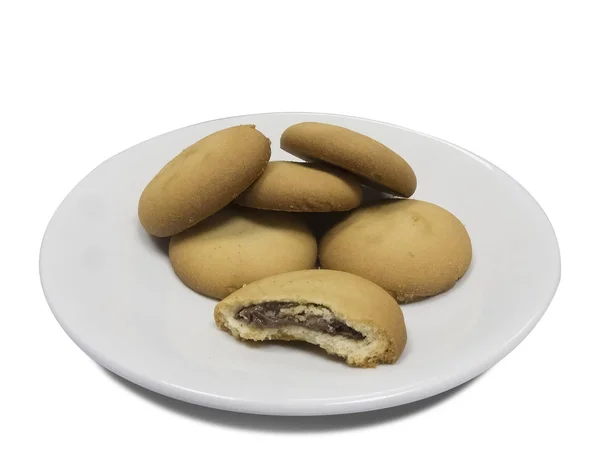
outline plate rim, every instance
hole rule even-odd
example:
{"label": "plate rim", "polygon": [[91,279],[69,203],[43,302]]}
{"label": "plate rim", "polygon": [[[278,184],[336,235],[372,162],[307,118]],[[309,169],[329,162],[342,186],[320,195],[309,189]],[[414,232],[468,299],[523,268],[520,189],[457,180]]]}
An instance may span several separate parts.
{"label": "plate rim", "polygon": [[[116,375],[140,386],[165,396],[201,406],[236,412],[264,415],[305,416],[334,415],[370,411],[407,404],[439,394],[463,384],[483,373],[502,360],[520,344],[531,332],[539,322],[553,301],[561,281],[562,266],[560,247],[555,230],[546,212],[529,191],[518,181],[502,169],[486,159],[451,142],[405,127],[382,121],[355,116],[332,113],[288,111],[236,115],[195,123],[156,135],[127,148],[111,156],[99,164],[76,183],[69,191],[55,209],[44,231],[38,254],[38,268],[41,287],[48,306],[55,319],[70,339],[91,359]],[[556,251],[556,273],[549,287],[549,295],[524,326],[501,346],[471,366],[460,365],[458,369],[424,379],[408,391],[404,387],[400,393],[390,389],[380,395],[370,394],[364,398],[350,398],[333,401],[296,399],[284,407],[280,403],[265,401],[252,401],[236,398],[218,396],[209,393],[187,390],[181,386],[172,385],[149,378],[145,374],[135,373],[89,347],[72,332],[59,318],[53,306],[44,283],[44,275],[42,265],[42,258],[49,228],[56,214],[71,195],[90,175],[113,159],[139,145],[162,136],[202,124],[220,121],[270,115],[304,115],[350,119],[374,123],[414,133],[445,144],[504,175],[532,200],[542,214],[551,232],[552,244]]]}

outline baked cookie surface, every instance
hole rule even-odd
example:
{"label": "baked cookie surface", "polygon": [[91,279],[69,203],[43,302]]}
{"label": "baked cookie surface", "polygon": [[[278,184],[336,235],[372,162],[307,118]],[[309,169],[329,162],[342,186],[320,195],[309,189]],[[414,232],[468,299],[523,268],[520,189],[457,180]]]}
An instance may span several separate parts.
{"label": "baked cookie surface", "polygon": [[264,170],[270,157],[270,141],[252,125],[241,125],[221,130],[209,135],[185,149],[163,167],[142,192],[138,206],[138,215],[141,223],[148,233],[158,237],[170,236],[189,228],[222,208],[229,203],[257,179]]}
{"label": "baked cookie surface", "polygon": [[370,281],[352,274],[328,270],[304,270],[269,277],[247,285],[224,299],[216,305],[214,315],[217,326],[239,339],[259,341],[270,340],[302,340],[319,346],[329,353],[342,357],[351,366],[372,367],[382,363],[395,363],[406,345],[406,330],[402,311],[395,301],[386,291]]}
{"label": "baked cookie surface", "polygon": [[296,215],[286,213],[256,210],[242,207],[228,206],[190,229],[171,237],[169,248],[169,259],[176,274],[186,285],[195,291],[214,298],[223,298],[246,284],[274,274],[311,268],[315,266],[317,249],[316,240],[306,224]]}
{"label": "baked cookie surface", "polygon": [[385,145],[367,136],[343,127],[317,122],[302,122],[294,125],[286,129],[281,136],[280,144],[282,149],[302,159],[323,161],[342,168],[360,177],[362,182],[383,191],[399,195],[403,197],[409,197],[416,191],[417,181],[414,171],[404,159]]}
{"label": "baked cookie surface", "polygon": [[234,202],[249,207],[270,210],[297,212],[317,212],[344,211],[352,209],[360,205],[362,197],[362,190],[359,182],[350,174],[334,167],[318,163],[303,163],[284,161],[275,161],[268,164],[263,174],[245,191]]}
{"label": "baked cookie surface", "polygon": [[448,290],[466,273],[471,261],[472,251],[470,238],[463,224],[451,213],[434,204],[417,200],[392,200],[356,210],[326,233],[321,239],[319,245],[319,256],[321,268],[341,270],[362,276],[376,283],[394,295],[398,302],[405,303],[422,299]]}

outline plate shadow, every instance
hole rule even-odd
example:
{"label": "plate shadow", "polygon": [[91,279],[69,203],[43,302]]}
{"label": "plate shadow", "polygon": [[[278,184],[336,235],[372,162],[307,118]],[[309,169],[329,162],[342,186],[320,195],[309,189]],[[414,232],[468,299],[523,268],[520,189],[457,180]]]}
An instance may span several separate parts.
{"label": "plate shadow", "polygon": [[400,406],[373,411],[338,415],[322,416],[270,416],[232,412],[209,408],[181,401],[153,392],[124,379],[99,365],[102,370],[111,380],[139,396],[144,400],[173,413],[204,422],[222,426],[248,430],[276,432],[281,433],[308,432],[323,432],[348,429],[360,428],[398,420],[414,415],[436,406],[453,397],[480,377],[481,375],[465,383],[450,390],[426,399]]}

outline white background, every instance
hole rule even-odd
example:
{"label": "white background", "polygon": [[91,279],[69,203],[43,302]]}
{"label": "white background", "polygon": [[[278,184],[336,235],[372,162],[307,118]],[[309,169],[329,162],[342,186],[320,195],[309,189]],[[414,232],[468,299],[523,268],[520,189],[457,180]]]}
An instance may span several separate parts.
{"label": "white background", "polygon": [[[0,341],[1,353],[0,448],[44,448],[54,443],[64,449],[87,448],[268,447],[303,448],[319,445],[349,448],[388,444],[400,448],[536,448],[543,445],[600,448],[597,428],[599,392],[598,343],[600,245],[597,216],[600,170],[598,166],[600,113],[600,29],[597,2],[511,1],[330,2],[326,1],[178,2],[53,2],[0,2],[0,230],[2,235]],[[394,123],[442,138],[477,153],[511,174],[539,201],[554,225],[562,251],[563,279],[551,307],[531,335],[501,363],[467,385],[433,399],[381,412],[325,418],[263,418],[208,410],[164,399],[118,380],[86,357],[69,339],[51,315],[40,288],[37,268],[39,247],[46,224],[64,196],[83,176],[111,155],[158,134],[193,123],[226,116],[269,111],[314,111],[354,115]]]}

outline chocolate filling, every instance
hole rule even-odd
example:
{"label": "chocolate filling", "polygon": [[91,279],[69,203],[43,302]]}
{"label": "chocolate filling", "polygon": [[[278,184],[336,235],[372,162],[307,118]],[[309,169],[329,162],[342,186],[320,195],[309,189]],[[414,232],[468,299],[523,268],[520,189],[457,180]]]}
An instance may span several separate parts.
{"label": "chocolate filling", "polygon": [[298,306],[315,307],[327,313],[332,313],[329,309],[321,305],[313,304],[299,304],[295,302],[287,302],[275,301],[273,302],[267,302],[242,308],[236,315],[235,318],[246,322],[258,328],[276,328],[287,325],[297,325],[312,330],[329,334],[334,336],[339,335],[356,340],[361,340],[365,337],[360,333],[334,317],[330,314],[326,314],[328,317],[317,315],[306,310],[302,310],[298,312],[282,311],[282,309],[294,308]]}

